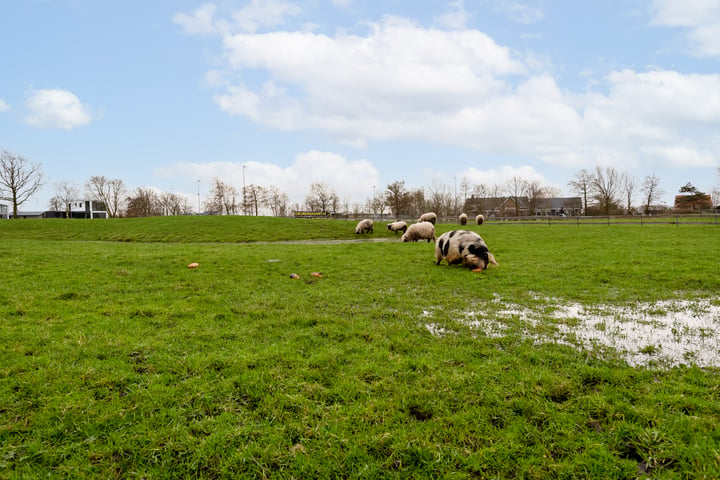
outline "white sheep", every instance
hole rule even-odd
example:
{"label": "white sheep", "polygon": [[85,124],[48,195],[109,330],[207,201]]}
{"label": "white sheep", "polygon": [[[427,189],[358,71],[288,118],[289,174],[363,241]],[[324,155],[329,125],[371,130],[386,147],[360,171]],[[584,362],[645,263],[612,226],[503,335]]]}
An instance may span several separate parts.
{"label": "white sheep", "polygon": [[436,264],[439,265],[443,259],[447,261],[448,265],[460,264],[475,271],[481,271],[487,269],[489,264],[498,265],[492,253],[490,253],[486,244],[480,236],[474,232],[462,230],[453,230],[445,233],[439,237],[436,243],[435,250]]}
{"label": "white sheep", "polygon": [[365,219],[360,221],[357,225],[355,229],[355,233],[357,234],[361,234],[369,232],[369,233],[373,233],[373,220],[369,219]]}
{"label": "white sheep", "polygon": [[459,221],[460,225],[466,225],[468,218],[468,217],[465,213],[461,213],[459,216]]}
{"label": "white sheep", "polygon": [[418,220],[418,222],[429,222],[435,225],[437,220],[437,216],[434,212],[429,212],[427,213],[422,214]]}
{"label": "white sheep", "polygon": [[484,216],[481,214],[480,214],[476,216],[475,220],[477,224],[478,225],[482,225],[484,221]]}
{"label": "white sheep", "polygon": [[415,242],[419,240],[435,241],[435,228],[432,223],[425,221],[410,225],[400,239],[404,242]]}
{"label": "white sheep", "polygon": [[387,229],[395,233],[400,232],[405,233],[408,227],[406,222],[402,221],[398,221],[391,223],[387,224]]}

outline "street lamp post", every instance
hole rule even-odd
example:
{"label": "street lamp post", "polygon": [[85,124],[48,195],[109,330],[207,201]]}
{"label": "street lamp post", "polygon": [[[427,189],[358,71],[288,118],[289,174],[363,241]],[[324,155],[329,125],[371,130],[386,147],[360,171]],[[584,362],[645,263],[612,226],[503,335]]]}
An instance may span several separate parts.
{"label": "street lamp post", "polygon": [[246,165],[242,165],[243,171],[243,215],[247,215],[246,196],[246,192],[245,173]]}
{"label": "street lamp post", "polygon": [[200,197],[200,180],[198,179],[197,183],[198,187],[197,191],[198,203],[198,215],[201,214]]}

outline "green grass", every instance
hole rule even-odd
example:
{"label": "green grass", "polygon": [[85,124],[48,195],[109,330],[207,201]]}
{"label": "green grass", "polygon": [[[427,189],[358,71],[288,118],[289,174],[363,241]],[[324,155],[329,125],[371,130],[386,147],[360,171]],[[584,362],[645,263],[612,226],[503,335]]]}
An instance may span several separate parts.
{"label": "green grass", "polygon": [[[580,351],[561,344],[540,344],[513,333],[492,339],[457,320],[466,309],[482,310],[491,318],[497,297],[524,307],[564,300],[593,305],[715,296],[720,287],[716,256],[719,232],[715,227],[471,226],[483,236],[501,265],[479,274],[460,268],[435,265],[431,243],[246,243],[269,240],[354,239],[354,222],[236,217],[189,217],[95,221],[13,221],[0,223],[0,257],[4,270],[0,291],[0,478],[720,478],[720,383],[717,370],[686,366],[668,369],[632,368],[611,353]],[[433,320],[457,333],[434,337],[425,327],[425,312],[433,311]],[[395,238],[378,222],[374,237]],[[438,225],[438,235],[457,226]]]}

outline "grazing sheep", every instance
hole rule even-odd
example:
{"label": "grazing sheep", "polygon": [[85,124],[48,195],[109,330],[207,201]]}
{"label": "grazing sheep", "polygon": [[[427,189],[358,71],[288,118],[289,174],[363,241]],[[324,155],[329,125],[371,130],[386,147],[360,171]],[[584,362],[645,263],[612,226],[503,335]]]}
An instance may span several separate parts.
{"label": "grazing sheep", "polygon": [[357,224],[355,231],[356,234],[361,234],[369,232],[369,233],[373,233],[373,220],[369,219],[364,219]]}
{"label": "grazing sheep", "polygon": [[489,264],[499,265],[493,255],[489,251],[487,245],[479,235],[473,232],[462,230],[453,230],[445,233],[438,238],[435,249],[436,264],[439,265],[443,259],[450,265],[462,263],[462,265],[475,271],[481,271],[487,269]]}
{"label": "grazing sheep", "polygon": [[429,222],[435,225],[437,220],[437,215],[432,212],[428,212],[430,213],[426,213],[422,214],[418,220],[418,222]]}
{"label": "grazing sheep", "polygon": [[400,239],[404,242],[415,242],[419,240],[435,241],[435,228],[433,224],[425,221],[426,222],[421,222],[410,225]]}
{"label": "grazing sheep", "polygon": [[477,215],[475,220],[476,220],[477,225],[482,225],[484,221],[484,217],[482,214],[478,214],[480,215]]}
{"label": "grazing sheep", "polygon": [[402,221],[398,221],[391,223],[387,224],[387,226],[388,230],[393,231],[396,235],[398,231],[399,232],[405,233],[408,227],[406,222]]}
{"label": "grazing sheep", "polygon": [[466,225],[468,218],[468,217],[465,213],[461,213],[459,216],[459,219],[460,225]]}

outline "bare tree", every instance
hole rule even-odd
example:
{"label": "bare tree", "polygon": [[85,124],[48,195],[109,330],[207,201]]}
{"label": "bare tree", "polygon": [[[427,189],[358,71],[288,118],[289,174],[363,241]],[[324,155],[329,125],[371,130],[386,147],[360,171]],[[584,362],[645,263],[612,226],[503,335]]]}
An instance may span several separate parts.
{"label": "bare tree", "polygon": [[573,179],[567,184],[572,188],[574,192],[580,195],[583,199],[583,211],[587,213],[588,203],[588,197],[591,191],[591,186],[593,175],[585,169],[582,169],[574,175]]}
{"label": "bare tree", "polygon": [[238,198],[239,194],[237,190],[230,185],[225,183],[217,177],[213,179],[213,185],[209,193],[209,197],[205,204],[207,209],[210,211],[216,212],[221,215],[233,215],[237,214],[238,208]]}
{"label": "bare tree", "polygon": [[75,185],[66,181],[62,181],[56,185],[56,195],[50,200],[51,206],[60,207],[55,211],[60,211],[61,207],[65,212],[66,218],[71,218],[71,202],[80,200],[80,189]]}
{"label": "bare tree", "polygon": [[275,186],[270,186],[267,191],[267,195],[265,199],[265,206],[271,210],[273,216],[285,216],[289,199],[288,195],[282,192]]}
{"label": "bare tree", "polygon": [[515,215],[519,217],[520,211],[520,198],[525,196],[528,186],[528,181],[518,176],[514,176],[506,182],[505,189],[509,197],[513,199],[515,206]]}
{"label": "bare tree", "polygon": [[245,205],[248,205],[255,216],[259,216],[259,208],[265,205],[268,192],[264,187],[253,184],[251,184],[246,187],[245,192],[246,198]]}
{"label": "bare tree", "polygon": [[187,215],[192,213],[193,209],[188,198],[182,195],[174,193],[168,193],[164,192],[159,194],[158,199],[159,205],[162,210],[162,215],[167,216]]}
{"label": "bare tree", "polygon": [[321,212],[331,212],[338,205],[339,199],[337,195],[329,185],[319,182],[311,183],[310,189],[310,193],[306,198],[306,203],[311,210]]}
{"label": "bare tree", "polygon": [[645,214],[648,215],[650,211],[651,204],[659,199],[664,193],[659,187],[660,179],[654,174],[645,177],[641,191],[642,190],[644,202],[643,209]]}
{"label": "bare tree", "polygon": [[386,186],[385,199],[387,205],[394,216],[399,219],[402,214],[407,214],[410,207],[410,193],[405,188],[405,181],[396,181]]}
{"label": "bare tree", "polygon": [[625,197],[627,202],[626,207],[626,212],[629,216],[633,211],[632,205],[633,197],[638,185],[636,179],[632,176],[624,172],[621,176],[622,187],[623,193]]}
{"label": "bare tree", "polygon": [[427,202],[425,198],[425,194],[424,189],[420,188],[413,191],[409,192],[409,205],[410,213],[417,216],[425,212],[428,208]]}
{"label": "bare tree", "polygon": [[594,173],[591,178],[590,186],[590,190],[601,212],[608,216],[614,209],[617,209],[620,202],[620,197],[622,189],[622,175],[613,167],[609,166],[604,169],[597,165]]}
{"label": "bare tree", "polygon": [[460,203],[459,201],[459,206],[461,210],[465,210],[465,205],[470,192],[472,189],[472,184],[467,178],[463,177],[460,184],[460,189],[462,196]]}
{"label": "bare tree", "polygon": [[140,217],[161,216],[163,213],[163,208],[160,202],[159,195],[153,190],[149,188],[137,188],[132,195],[127,198],[127,208],[126,215],[129,217]]}
{"label": "bare tree", "polygon": [[118,216],[120,211],[124,205],[128,195],[127,189],[124,183],[121,179],[109,179],[103,176],[93,176],[85,183],[85,188],[86,192],[93,200],[103,204],[110,218],[114,218]]}
{"label": "bare tree", "polygon": [[527,197],[528,201],[528,214],[533,215],[536,209],[539,199],[547,197],[549,189],[541,184],[539,180],[526,181],[526,186],[525,193]]}
{"label": "bare tree", "polygon": [[711,197],[713,204],[716,208],[720,208],[720,167],[718,167],[717,172],[717,180],[715,185],[711,193]]}
{"label": "bare tree", "polygon": [[453,202],[453,193],[449,190],[448,186],[442,183],[435,178],[428,189],[429,197],[427,200],[429,203],[429,208],[439,216],[451,214]]}
{"label": "bare tree", "polygon": [[34,195],[42,186],[42,173],[40,165],[30,163],[25,157],[3,150],[0,154],[0,199],[12,202],[13,214],[13,218],[17,219],[18,215],[18,207]]}

